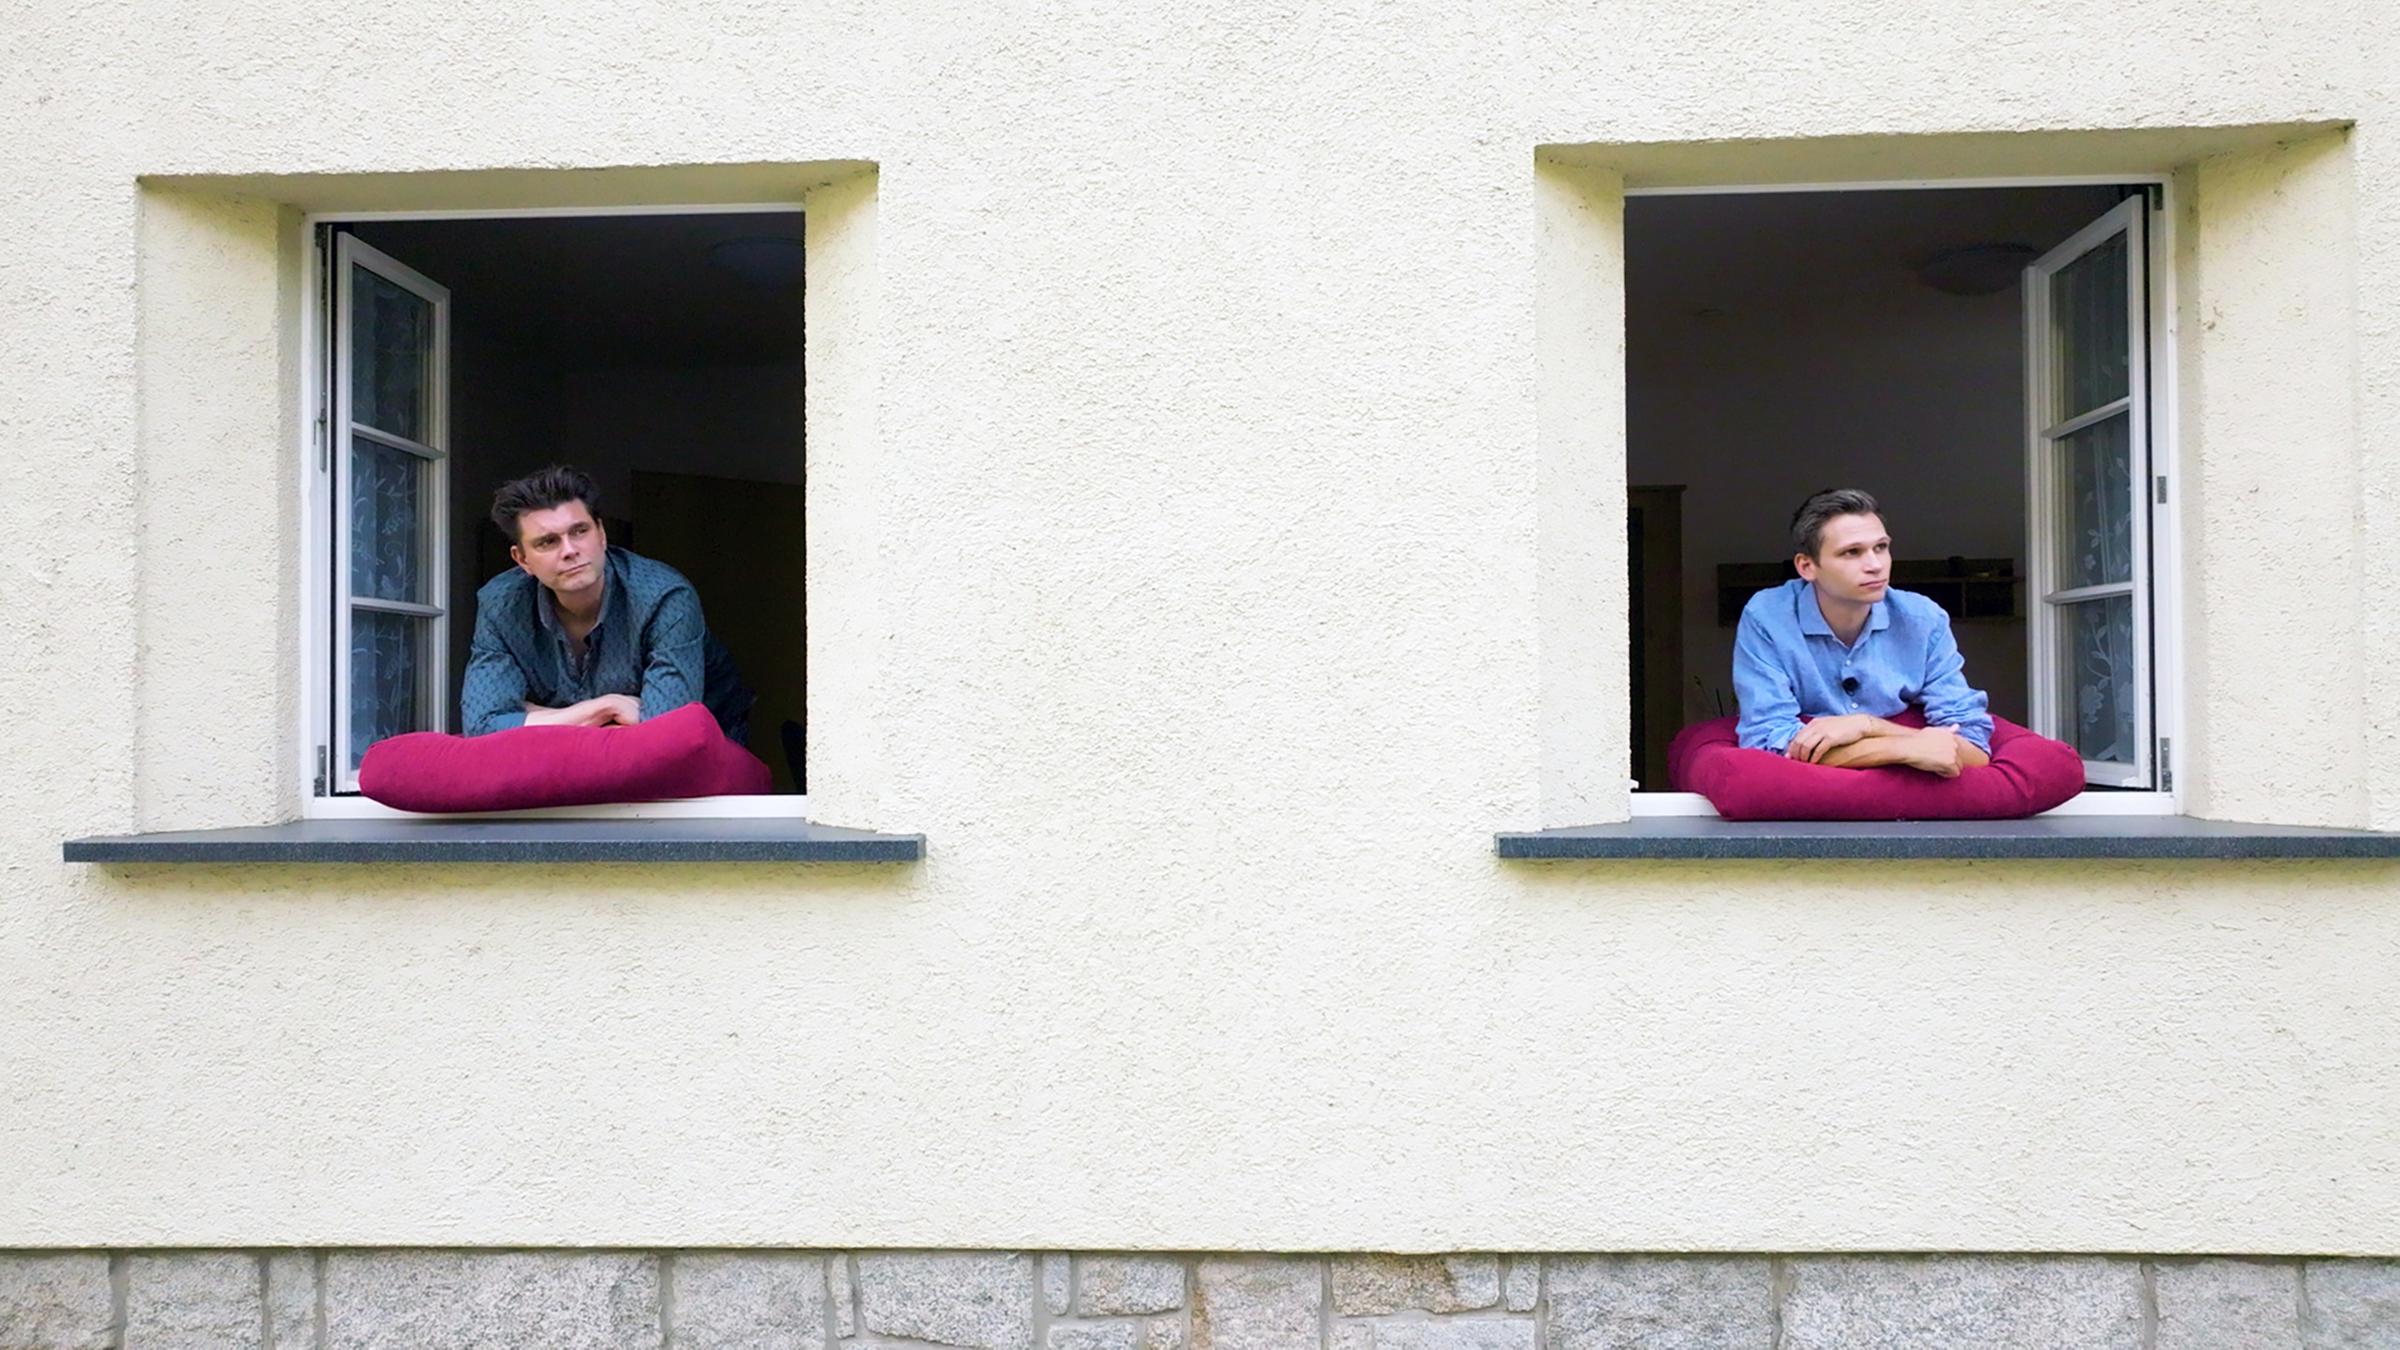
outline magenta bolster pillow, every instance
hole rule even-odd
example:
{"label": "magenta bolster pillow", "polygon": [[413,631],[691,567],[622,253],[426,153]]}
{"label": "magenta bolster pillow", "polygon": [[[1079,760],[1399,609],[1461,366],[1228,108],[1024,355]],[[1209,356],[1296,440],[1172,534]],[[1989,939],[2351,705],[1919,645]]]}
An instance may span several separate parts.
{"label": "magenta bolster pillow", "polygon": [[[2075,749],[1995,716],[1990,763],[1947,780],[1907,767],[1847,769],[1801,762],[1771,751],[1740,748],[1733,717],[1686,726],[1672,742],[1668,755],[1670,784],[1675,790],[1700,793],[1728,820],[1925,820],[2018,818],[2045,811],[2075,796],[2084,787],[2084,768]],[[1912,711],[1888,720],[1921,727],[1922,716]]]}
{"label": "magenta bolster pillow", "polygon": [[696,702],[630,727],[524,727],[473,737],[424,732],[396,736],[368,748],[359,773],[361,792],[384,805],[417,812],[493,811],[722,795],[759,795],[770,791],[773,778],[767,764],[724,736],[708,708]]}

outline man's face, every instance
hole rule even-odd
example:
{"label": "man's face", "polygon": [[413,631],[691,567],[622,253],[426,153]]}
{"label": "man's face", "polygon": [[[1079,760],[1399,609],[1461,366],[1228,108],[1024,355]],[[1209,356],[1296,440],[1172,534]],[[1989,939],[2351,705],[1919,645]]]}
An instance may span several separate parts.
{"label": "man's face", "polygon": [[1850,514],[1835,517],[1822,528],[1817,556],[1795,555],[1795,568],[1827,598],[1843,602],[1869,605],[1884,598],[1890,572],[1890,540],[1877,514]]}
{"label": "man's face", "polygon": [[605,531],[581,500],[574,500],[555,507],[523,513],[517,520],[518,542],[511,549],[511,557],[543,586],[563,596],[575,595],[601,583],[606,546]]}

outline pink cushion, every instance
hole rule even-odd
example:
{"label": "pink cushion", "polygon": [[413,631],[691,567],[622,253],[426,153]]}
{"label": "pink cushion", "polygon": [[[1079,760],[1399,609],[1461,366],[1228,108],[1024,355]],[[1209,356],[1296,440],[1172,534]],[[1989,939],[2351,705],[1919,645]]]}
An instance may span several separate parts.
{"label": "pink cushion", "polygon": [[[2083,765],[2073,748],[1995,716],[1990,765],[1968,769],[1949,781],[1905,766],[1850,769],[1801,762],[1773,752],[1739,747],[1734,717],[1686,726],[1671,743],[1668,757],[1670,786],[1706,796],[1724,818],[1732,820],[1918,820],[2019,818],[2047,810],[2075,796],[2084,786]],[[1912,711],[1888,720],[1921,727],[1922,716]]]}
{"label": "pink cushion", "polygon": [[759,795],[770,791],[773,776],[765,763],[725,737],[705,705],[690,704],[630,727],[523,727],[472,738],[431,732],[400,735],[369,747],[358,775],[364,795],[392,807],[419,812],[491,811],[720,795]]}

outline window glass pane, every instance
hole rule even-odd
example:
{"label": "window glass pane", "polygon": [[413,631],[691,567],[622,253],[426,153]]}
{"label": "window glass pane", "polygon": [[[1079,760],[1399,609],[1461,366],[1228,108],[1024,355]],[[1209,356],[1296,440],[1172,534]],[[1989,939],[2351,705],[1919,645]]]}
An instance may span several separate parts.
{"label": "window glass pane", "polygon": [[426,727],[429,723],[420,721],[419,673],[422,668],[426,619],[353,608],[352,615],[349,765],[354,772],[367,748],[378,740]]}
{"label": "window glass pane", "polygon": [[352,267],[352,350],[351,413],[353,420],[411,440],[428,442],[433,308],[429,302],[365,268]]}
{"label": "window glass pane", "polygon": [[2135,686],[2136,675],[2133,624],[2133,602],[2131,596],[2115,596],[2061,606],[2062,650],[2061,690],[2064,738],[2089,761],[2128,764],[2135,761],[2135,712],[2141,693]]}
{"label": "window glass pane", "polygon": [[2132,471],[2129,415],[2119,413],[2055,442],[2062,466],[2058,478],[2064,499],[2059,505],[2058,566],[2062,589],[2132,580]]}
{"label": "window glass pane", "polygon": [[354,435],[351,462],[351,588],[356,596],[429,603],[422,594],[424,537],[421,503],[424,460]]}
{"label": "window glass pane", "polygon": [[2050,311],[2054,357],[2052,422],[2062,421],[2127,395],[2129,358],[2127,236],[2121,232],[2051,276]]}

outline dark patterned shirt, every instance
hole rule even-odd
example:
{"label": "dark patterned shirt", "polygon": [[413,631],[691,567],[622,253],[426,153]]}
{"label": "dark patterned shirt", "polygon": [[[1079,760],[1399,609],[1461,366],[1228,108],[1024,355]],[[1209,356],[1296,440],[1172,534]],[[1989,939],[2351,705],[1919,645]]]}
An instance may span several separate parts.
{"label": "dark patterned shirt", "polygon": [[588,634],[580,658],[572,652],[550,592],[522,569],[512,569],[480,587],[472,649],[461,690],[461,725],[469,736],[522,726],[526,702],[556,709],[609,693],[638,696],[644,720],[693,702],[704,702],[728,737],[743,742],[754,695],[742,682],[725,647],[706,629],[696,591],[678,571],[663,563],[611,546],[605,554],[606,577],[601,619]]}

